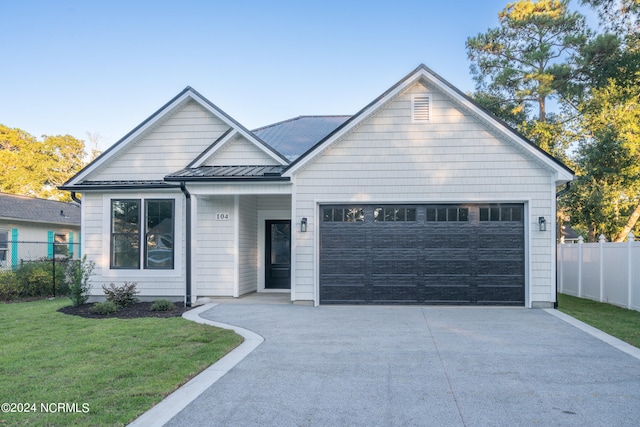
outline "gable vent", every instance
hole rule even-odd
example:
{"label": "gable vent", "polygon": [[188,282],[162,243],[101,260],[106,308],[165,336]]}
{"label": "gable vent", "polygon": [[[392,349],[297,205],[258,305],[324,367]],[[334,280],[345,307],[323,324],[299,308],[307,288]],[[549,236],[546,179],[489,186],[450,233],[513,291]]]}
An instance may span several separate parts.
{"label": "gable vent", "polygon": [[431,96],[429,95],[412,95],[412,122],[429,122],[430,118]]}

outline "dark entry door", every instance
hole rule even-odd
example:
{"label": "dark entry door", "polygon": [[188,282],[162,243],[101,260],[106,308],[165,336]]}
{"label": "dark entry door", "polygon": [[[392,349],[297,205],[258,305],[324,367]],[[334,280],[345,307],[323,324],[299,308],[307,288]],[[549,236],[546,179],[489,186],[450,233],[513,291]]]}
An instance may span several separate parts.
{"label": "dark entry door", "polygon": [[265,288],[270,289],[290,289],[291,285],[291,220],[266,220],[266,249]]}

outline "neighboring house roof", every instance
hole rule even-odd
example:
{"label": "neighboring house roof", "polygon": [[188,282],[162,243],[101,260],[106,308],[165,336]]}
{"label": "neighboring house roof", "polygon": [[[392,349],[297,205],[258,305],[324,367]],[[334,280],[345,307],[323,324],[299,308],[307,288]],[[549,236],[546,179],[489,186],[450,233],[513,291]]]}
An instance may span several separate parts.
{"label": "neighboring house roof", "polygon": [[48,200],[4,193],[0,193],[0,219],[64,225],[75,226],[80,226],[81,210],[77,204]]}
{"label": "neighboring house roof", "polygon": [[331,116],[301,116],[266,126],[253,130],[253,133],[286,157],[291,161],[296,159],[311,148],[341,125],[351,117],[347,115],[335,115]]}
{"label": "neighboring house roof", "polygon": [[580,237],[578,233],[569,226],[567,225],[562,225],[561,230],[561,238],[564,238],[565,241],[577,241]]}

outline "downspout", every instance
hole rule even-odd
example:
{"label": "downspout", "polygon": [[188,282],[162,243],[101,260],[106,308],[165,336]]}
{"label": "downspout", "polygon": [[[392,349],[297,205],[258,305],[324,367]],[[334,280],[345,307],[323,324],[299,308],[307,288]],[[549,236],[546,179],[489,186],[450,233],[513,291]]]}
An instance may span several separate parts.
{"label": "downspout", "polygon": [[191,196],[187,189],[184,180],[180,184],[180,188],[185,196],[186,202],[186,222],[185,226],[186,230],[185,245],[186,245],[185,252],[186,283],[185,284],[185,307],[191,307],[191,295],[192,285],[191,268],[192,246],[191,239],[192,235],[191,230],[192,226],[191,209]]}
{"label": "downspout", "polygon": [[77,197],[77,193],[75,191],[71,191],[70,195],[73,201],[74,201],[79,204],[83,203],[80,201],[82,200]]}
{"label": "downspout", "polygon": [[[558,281],[557,274],[558,256],[557,241],[556,243],[556,248],[555,252],[556,258],[556,269],[555,290],[556,298],[554,304],[554,309],[558,309]],[[565,194],[570,190],[571,183],[570,181],[566,183],[565,188],[564,188],[556,193],[556,199],[561,196]],[[557,202],[556,205],[557,207]]]}

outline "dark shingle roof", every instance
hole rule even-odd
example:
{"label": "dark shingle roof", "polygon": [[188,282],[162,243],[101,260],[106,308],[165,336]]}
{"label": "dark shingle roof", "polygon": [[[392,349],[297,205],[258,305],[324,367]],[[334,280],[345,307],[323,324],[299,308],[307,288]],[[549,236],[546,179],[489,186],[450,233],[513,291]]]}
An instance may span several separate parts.
{"label": "dark shingle roof", "polygon": [[67,224],[68,225],[80,226],[81,210],[77,204],[34,198],[12,194],[0,193],[0,218],[43,223]]}
{"label": "dark shingle roof", "polygon": [[266,143],[272,147],[291,161],[296,159],[332,132],[352,116],[341,115],[336,116],[301,116],[291,119],[266,126],[253,130],[253,133]]}
{"label": "dark shingle roof", "polygon": [[286,166],[203,166],[194,168],[186,168],[171,174],[164,178],[168,181],[214,180],[216,179],[229,180],[282,180],[281,174],[284,170]]}

